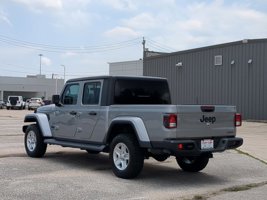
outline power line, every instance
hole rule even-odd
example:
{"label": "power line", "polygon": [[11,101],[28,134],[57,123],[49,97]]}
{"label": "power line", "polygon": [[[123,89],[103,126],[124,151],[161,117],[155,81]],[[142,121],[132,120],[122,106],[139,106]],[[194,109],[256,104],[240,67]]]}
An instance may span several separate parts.
{"label": "power line", "polygon": [[81,48],[83,48],[88,49],[86,48],[93,49],[97,48],[95,49],[106,47],[112,47],[120,45],[127,44],[133,42],[140,41],[141,39],[141,37],[136,38],[129,40],[119,42],[115,43],[103,43],[99,45],[88,45],[72,46],[68,46],[52,45],[48,44],[36,43],[26,41],[15,39],[2,35],[0,35],[0,38],[9,41],[11,41],[27,45],[37,46],[41,47],[45,47],[58,49],[62,49],[67,50],[65,49],[74,50],[81,50]]}
{"label": "power line", "polygon": [[131,40],[124,41],[116,43],[112,43],[100,45],[93,45],[91,46],[85,45],[77,47],[73,47],[61,46],[51,45],[36,43],[28,42],[11,38],[1,35],[0,36],[0,42],[5,43],[9,45],[20,47],[37,50],[42,51],[59,53],[63,53],[67,51],[71,51],[75,53],[95,53],[100,52],[111,51],[129,47],[132,46],[140,45],[140,38],[136,38]]}
{"label": "power line", "polygon": [[177,50],[173,48],[161,43],[156,41],[149,38],[147,38],[147,40],[150,46],[153,46],[155,48],[160,49],[164,51],[171,51],[169,52],[177,51]]}
{"label": "power line", "polygon": [[[90,45],[70,46],[66,46],[54,45],[38,43],[20,40],[12,38],[2,35],[0,35],[0,43],[4,43],[8,45],[14,46],[46,52],[63,53],[70,51],[74,53],[94,53],[112,51],[125,48],[132,46],[135,46],[140,45],[140,41],[142,41],[142,38],[140,37],[129,40],[119,42],[115,43],[103,43],[99,45]],[[175,49],[166,45],[156,41],[149,38],[146,38],[147,44],[148,46],[160,51],[164,51],[171,52],[176,51]]]}

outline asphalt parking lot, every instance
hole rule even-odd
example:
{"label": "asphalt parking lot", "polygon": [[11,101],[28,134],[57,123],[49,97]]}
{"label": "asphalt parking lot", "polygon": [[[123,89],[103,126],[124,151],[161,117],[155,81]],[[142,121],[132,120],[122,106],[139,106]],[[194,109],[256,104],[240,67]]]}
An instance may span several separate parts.
{"label": "asphalt parking lot", "polygon": [[188,173],[181,171],[173,158],[167,160],[161,163],[151,159],[145,161],[144,169],[139,177],[133,180],[125,180],[117,178],[112,173],[107,154],[89,155],[87,152],[76,149],[57,147],[59,146],[49,146],[45,157],[40,159],[28,158],[25,152],[23,141],[23,134],[21,130],[24,115],[31,111],[21,110],[0,110],[0,199],[28,199],[128,199],[132,200],[147,199],[181,199],[185,200],[194,199],[266,199],[267,193],[267,170],[266,159],[267,149],[266,145],[267,137],[267,123],[244,123],[243,127],[238,130],[238,135],[245,138],[245,142],[239,152],[232,150],[221,153],[214,154],[214,158],[210,160],[208,165],[201,173]]}

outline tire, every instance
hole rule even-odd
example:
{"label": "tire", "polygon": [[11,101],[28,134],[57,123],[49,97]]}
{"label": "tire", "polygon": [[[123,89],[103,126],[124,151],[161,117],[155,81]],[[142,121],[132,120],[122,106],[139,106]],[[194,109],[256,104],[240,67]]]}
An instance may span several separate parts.
{"label": "tire", "polygon": [[111,142],[110,151],[109,155],[112,166],[113,173],[118,177],[126,179],[131,179],[136,177],[139,175],[143,168],[144,160],[144,154],[143,150],[139,147],[138,141],[136,139],[133,135],[125,134],[120,134],[115,137]]}
{"label": "tire", "polygon": [[209,157],[205,156],[198,156],[194,157],[176,157],[176,160],[178,164],[183,171],[190,172],[198,172],[204,169],[207,165],[209,161]]}
{"label": "tire", "polygon": [[9,108],[11,107],[7,107],[7,110],[11,109]]}
{"label": "tire", "polygon": [[88,150],[86,150],[88,154],[99,154],[101,152],[92,150],[86,149]]}
{"label": "tire", "polygon": [[43,157],[45,153],[48,145],[43,142],[43,137],[40,131],[38,126],[36,124],[32,124],[27,127],[24,139],[24,143],[26,152],[28,156],[38,158]]}

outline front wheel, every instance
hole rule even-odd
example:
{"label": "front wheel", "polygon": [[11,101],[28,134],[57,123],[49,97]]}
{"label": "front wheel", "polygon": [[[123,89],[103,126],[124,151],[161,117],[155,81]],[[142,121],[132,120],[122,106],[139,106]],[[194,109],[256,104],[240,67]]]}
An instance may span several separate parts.
{"label": "front wheel", "polygon": [[32,124],[27,127],[24,140],[25,149],[27,153],[28,156],[33,157],[43,157],[46,151],[47,145],[48,144],[44,143],[42,134],[41,133],[38,126],[36,124]]}
{"label": "front wheel", "polygon": [[134,178],[139,175],[143,167],[144,161],[144,154],[143,150],[139,147],[138,141],[136,139],[133,135],[130,135],[120,134],[113,139],[111,143],[110,154],[109,154],[113,172],[116,176],[121,178],[128,179]]}
{"label": "front wheel", "polygon": [[181,168],[183,170],[189,172],[197,172],[203,170],[207,165],[209,161],[209,157],[205,156],[193,156],[191,157],[176,157],[176,160],[178,164]]}

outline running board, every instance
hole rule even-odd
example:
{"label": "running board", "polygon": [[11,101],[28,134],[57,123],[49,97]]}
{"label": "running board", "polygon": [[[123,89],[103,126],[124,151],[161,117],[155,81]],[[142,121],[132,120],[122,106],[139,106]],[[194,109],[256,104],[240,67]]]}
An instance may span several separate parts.
{"label": "running board", "polygon": [[66,141],[59,140],[53,139],[45,139],[44,142],[45,143],[53,145],[61,145],[63,147],[69,147],[76,148],[85,149],[101,152],[105,147],[105,145],[97,145],[82,143],[78,143]]}

